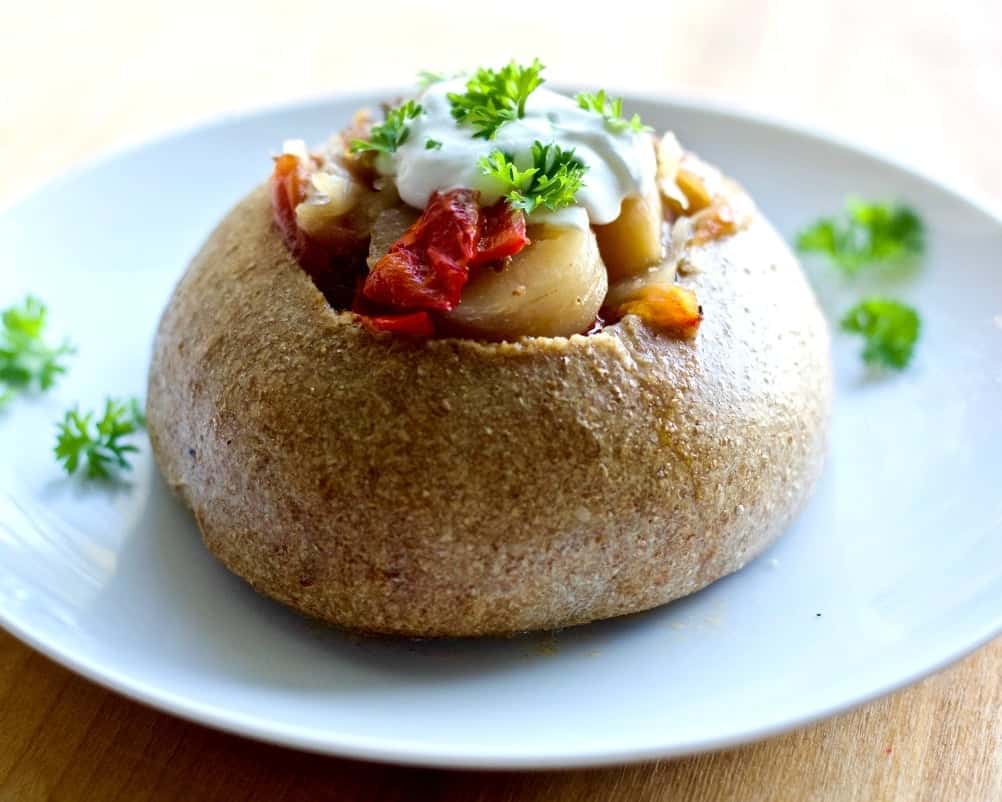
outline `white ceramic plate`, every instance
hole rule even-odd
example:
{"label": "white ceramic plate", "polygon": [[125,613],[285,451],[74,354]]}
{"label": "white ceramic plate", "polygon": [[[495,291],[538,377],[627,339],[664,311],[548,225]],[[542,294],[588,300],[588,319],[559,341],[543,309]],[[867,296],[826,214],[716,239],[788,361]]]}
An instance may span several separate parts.
{"label": "white ceramic plate", "polygon": [[[839,206],[846,193],[907,198],[929,223],[928,257],[917,275],[883,280],[921,308],[926,327],[914,365],[904,374],[873,381],[862,374],[855,340],[836,338],[837,402],[829,464],[812,503],[777,545],[743,571],[692,597],[649,613],[550,635],[505,640],[426,643],[360,640],[315,625],[256,595],[222,568],[202,549],[193,520],[167,493],[144,447],[131,484],[104,489],[65,479],[50,456],[54,423],[68,403],[143,392],[151,340],[161,307],[190,256],[226,209],[270,170],[269,157],[288,135],[320,141],[372,97],[355,96],[223,121],[124,153],[52,184],[0,217],[1,305],[32,291],[49,303],[55,333],[71,335],[79,350],[70,374],[49,396],[16,402],[0,422],[0,623],[29,644],[100,683],[184,717],[262,739],[342,755],[442,766],[572,766],[678,755],[752,740],[846,709],[909,682],[950,662],[1002,630],[1002,221],[960,194],[885,160],[794,128],[691,102],[640,99],[631,105],[652,125],[672,128],[692,147],[743,181],[784,234]],[[822,264],[809,269],[831,315],[873,286],[845,286]]]}

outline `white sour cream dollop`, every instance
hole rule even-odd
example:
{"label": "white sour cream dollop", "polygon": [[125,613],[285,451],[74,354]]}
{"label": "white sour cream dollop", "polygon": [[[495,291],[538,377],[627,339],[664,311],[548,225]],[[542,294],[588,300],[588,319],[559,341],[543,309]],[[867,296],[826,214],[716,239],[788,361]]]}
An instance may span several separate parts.
{"label": "white sour cream dollop", "polygon": [[[645,194],[654,187],[657,167],[651,136],[646,133],[610,131],[599,114],[579,108],[575,100],[540,86],[527,98],[524,117],[501,125],[494,139],[473,138],[473,129],[454,120],[447,94],[465,92],[465,78],[432,84],[418,99],[424,112],[411,122],[407,141],[394,153],[377,159],[377,170],[394,178],[401,198],[412,207],[423,209],[434,192],[468,187],[479,191],[482,205],[489,205],[498,200],[504,190],[495,179],[483,175],[478,161],[497,148],[512,155],[519,170],[532,165],[531,148],[535,141],[558,144],[562,149],[574,148],[575,156],[587,166],[583,186],[576,195],[577,207],[555,213],[538,210],[529,221],[579,226],[610,223],[618,217],[624,197]],[[440,148],[426,148],[428,139],[442,143]]]}

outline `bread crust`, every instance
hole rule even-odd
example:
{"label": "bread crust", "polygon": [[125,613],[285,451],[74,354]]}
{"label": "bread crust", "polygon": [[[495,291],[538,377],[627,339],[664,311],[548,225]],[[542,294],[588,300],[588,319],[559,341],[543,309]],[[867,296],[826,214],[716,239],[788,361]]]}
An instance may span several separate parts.
{"label": "bread crust", "polygon": [[831,393],[827,329],[794,256],[758,214],[746,230],[692,252],[698,272],[681,277],[703,304],[705,319],[694,342],[665,337],[631,316],[595,335],[494,344],[452,338],[419,342],[369,333],[345,313],[336,313],[288,254],[273,224],[267,190],[260,186],[229,213],[193,260],[165,310],[155,343],[148,388],[148,426],[156,459],[170,487],[192,508],[209,551],[259,591],[312,616],[355,630],[426,637],[487,635],[563,627],[652,608],[701,588],[744,565],[778,536],[809,495],[822,466]]}

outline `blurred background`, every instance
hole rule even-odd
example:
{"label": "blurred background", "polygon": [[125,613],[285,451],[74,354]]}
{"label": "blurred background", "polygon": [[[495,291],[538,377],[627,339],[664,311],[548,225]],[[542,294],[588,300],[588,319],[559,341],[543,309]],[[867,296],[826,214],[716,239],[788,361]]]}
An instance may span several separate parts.
{"label": "blurred background", "polygon": [[995,0],[701,0],[697,2],[406,2],[402,0],[263,2],[92,0],[85,2],[0,0],[0,201],[9,201],[42,180],[99,151],[227,113],[368,86],[408,84],[419,69],[454,69],[539,55],[553,80],[639,91],[650,90],[705,95],[754,110],[798,119],[889,151],[942,175],[1002,196],[1002,160],[995,149],[1002,134],[1002,2]]}

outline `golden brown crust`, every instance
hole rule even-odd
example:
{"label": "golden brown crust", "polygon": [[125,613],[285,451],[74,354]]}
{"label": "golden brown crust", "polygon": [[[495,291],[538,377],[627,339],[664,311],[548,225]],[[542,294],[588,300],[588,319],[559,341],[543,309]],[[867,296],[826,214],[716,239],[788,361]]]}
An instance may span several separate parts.
{"label": "golden brown crust", "polygon": [[155,347],[148,392],[149,429],[156,458],[168,482],[194,512],[209,550],[258,590],[312,615],[351,629],[422,636],[480,635],[560,627],[647,609],[699,589],[745,564],[777,536],[806,499],[821,468],[830,396],[827,332],[818,307],[792,255],[768,224],[758,217],[745,231],[701,249],[691,261],[702,269],[682,278],[704,305],[705,320],[694,342],[669,339],[631,317],[595,336],[489,344],[451,339],[417,343],[371,334],[332,309],[286,252],[272,224],[267,192],[259,187],[226,217],[195,258],[164,313]]}

